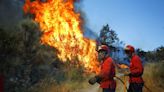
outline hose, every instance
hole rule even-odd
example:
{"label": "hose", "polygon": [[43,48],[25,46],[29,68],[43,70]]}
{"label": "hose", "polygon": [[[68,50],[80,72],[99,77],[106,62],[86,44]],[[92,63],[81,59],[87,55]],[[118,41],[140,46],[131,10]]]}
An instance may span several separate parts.
{"label": "hose", "polygon": [[124,81],[120,78],[116,76],[114,77],[117,78],[125,87],[128,92],[128,89]]}
{"label": "hose", "polygon": [[153,92],[147,87],[144,83],[144,87],[150,92]]}
{"label": "hose", "polygon": [[[120,78],[116,76],[114,77],[117,78],[119,81],[120,79],[120,81],[125,87],[128,92],[128,89],[124,81]],[[153,92],[144,84],[143,86],[150,92]]]}

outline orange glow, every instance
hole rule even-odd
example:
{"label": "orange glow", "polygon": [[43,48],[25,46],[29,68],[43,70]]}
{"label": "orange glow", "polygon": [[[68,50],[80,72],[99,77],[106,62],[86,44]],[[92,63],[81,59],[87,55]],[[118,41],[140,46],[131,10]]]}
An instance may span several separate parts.
{"label": "orange glow", "polygon": [[118,66],[119,68],[124,69],[129,68],[129,66],[124,64],[118,64]]}
{"label": "orange glow", "polygon": [[69,60],[73,62],[76,59],[88,70],[92,72],[94,72],[93,71],[97,73],[99,70],[98,66],[99,64],[97,61],[96,43],[95,41],[84,37],[82,29],[81,30],[82,21],[80,18],[80,13],[77,13],[73,10],[75,10],[74,4],[75,0],[48,0],[45,2],[41,2],[40,0],[36,0],[32,2],[30,0],[26,0],[25,4],[23,8],[25,13],[29,13],[28,12],[35,15],[35,16],[34,20],[39,23],[41,30],[43,33],[42,38],[41,36],[41,41],[43,44],[47,44],[55,48],[59,51],[58,56],[63,62],[67,61]]}

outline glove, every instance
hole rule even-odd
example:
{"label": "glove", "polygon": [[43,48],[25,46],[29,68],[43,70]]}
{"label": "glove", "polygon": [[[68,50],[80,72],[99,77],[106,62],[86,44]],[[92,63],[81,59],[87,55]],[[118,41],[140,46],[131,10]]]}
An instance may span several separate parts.
{"label": "glove", "polygon": [[90,78],[88,82],[90,83],[88,84],[94,85],[97,81],[98,80],[94,77],[93,77],[91,78]]}
{"label": "glove", "polygon": [[96,77],[95,75],[96,81],[96,82],[100,84],[101,80],[102,80],[100,76],[98,74]]}
{"label": "glove", "polygon": [[131,73],[130,72],[126,72],[125,71],[124,76],[130,76]]}

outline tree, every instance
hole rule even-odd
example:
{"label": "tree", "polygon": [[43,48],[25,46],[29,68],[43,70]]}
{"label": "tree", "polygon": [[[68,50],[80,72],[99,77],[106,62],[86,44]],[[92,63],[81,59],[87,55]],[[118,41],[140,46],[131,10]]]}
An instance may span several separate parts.
{"label": "tree", "polygon": [[100,32],[100,38],[99,36],[100,42],[101,44],[105,44],[109,46],[111,46],[115,43],[119,41],[119,37],[118,39],[116,32],[114,30],[110,29],[109,25],[107,24],[105,27],[104,25]]}
{"label": "tree", "polygon": [[164,60],[164,47],[162,46],[161,46],[157,48],[156,51],[156,55],[155,55],[158,61],[160,61]]}
{"label": "tree", "polygon": [[159,47],[154,50],[155,51],[150,51],[146,52],[146,57],[148,61],[155,62],[160,62],[164,60],[164,47],[162,46]]}
{"label": "tree", "polygon": [[123,46],[125,45],[123,41],[120,41],[115,31],[109,27],[108,23],[107,25],[103,26],[104,27],[100,30],[99,41],[99,45],[103,45],[101,44],[106,45],[109,47],[110,51],[110,55],[114,60],[119,61],[121,60],[119,59],[122,59],[124,55],[123,55],[122,51],[123,53],[122,49],[123,51]]}

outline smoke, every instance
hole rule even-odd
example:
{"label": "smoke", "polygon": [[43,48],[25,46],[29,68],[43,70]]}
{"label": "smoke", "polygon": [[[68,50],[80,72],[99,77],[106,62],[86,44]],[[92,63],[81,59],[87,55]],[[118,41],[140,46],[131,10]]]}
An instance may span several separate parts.
{"label": "smoke", "polygon": [[1,28],[5,28],[9,29],[8,28],[12,29],[22,18],[23,20],[23,13],[22,6],[24,2],[24,0],[0,0],[0,26]]}
{"label": "smoke", "polygon": [[88,27],[86,25],[84,28],[84,36],[88,38],[96,40],[98,37],[99,36],[95,33],[93,33],[95,32]]}
{"label": "smoke", "polygon": [[85,11],[82,10],[83,6],[84,6],[83,3],[84,0],[76,0],[75,5],[74,3],[75,7],[75,10],[78,14],[79,12],[82,20],[82,28],[84,32],[83,32],[85,37],[96,40],[98,37],[98,36],[93,30],[89,28],[88,24],[88,20],[86,14],[85,15]]}
{"label": "smoke", "polygon": [[[22,7],[24,3],[25,0],[0,0],[0,28],[10,29],[10,30],[14,28],[23,18],[23,12]],[[80,13],[82,21],[82,28],[84,32],[83,32],[85,37],[92,39],[96,39],[98,37],[96,33],[88,27],[88,21],[87,17],[85,13],[82,9],[83,5],[83,0],[76,0],[75,5],[74,3],[75,7],[75,11],[78,13]]]}

